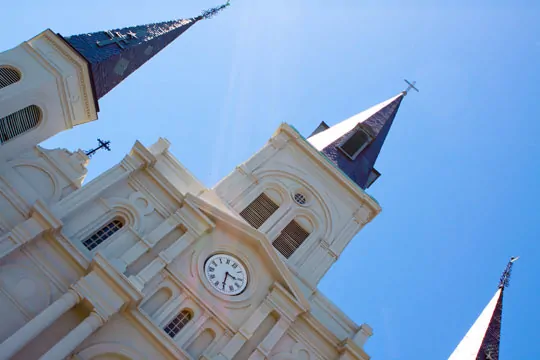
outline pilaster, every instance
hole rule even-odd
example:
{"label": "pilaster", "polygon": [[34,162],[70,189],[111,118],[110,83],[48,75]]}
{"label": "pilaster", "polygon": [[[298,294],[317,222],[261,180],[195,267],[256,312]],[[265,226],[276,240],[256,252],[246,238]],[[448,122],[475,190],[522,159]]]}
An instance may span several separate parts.
{"label": "pilaster", "polygon": [[0,260],[11,253],[16,249],[35,239],[46,232],[54,232],[59,230],[63,226],[62,221],[53,214],[41,200],[36,201],[31,210],[30,218],[14,227],[12,230],[0,238]]}

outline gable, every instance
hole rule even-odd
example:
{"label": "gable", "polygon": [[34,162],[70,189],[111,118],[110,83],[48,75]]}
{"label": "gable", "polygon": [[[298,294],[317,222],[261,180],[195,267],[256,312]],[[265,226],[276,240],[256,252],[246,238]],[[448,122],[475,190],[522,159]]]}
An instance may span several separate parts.
{"label": "gable", "polygon": [[201,199],[190,194],[187,194],[185,199],[191,202],[207,215],[211,219],[216,223],[216,231],[222,231],[235,236],[257,252],[274,277],[292,297],[299,307],[306,311],[309,307],[309,303],[303,294],[286,264],[279,258],[275,250],[266,236],[262,233],[254,229],[243,220],[225,213]]}

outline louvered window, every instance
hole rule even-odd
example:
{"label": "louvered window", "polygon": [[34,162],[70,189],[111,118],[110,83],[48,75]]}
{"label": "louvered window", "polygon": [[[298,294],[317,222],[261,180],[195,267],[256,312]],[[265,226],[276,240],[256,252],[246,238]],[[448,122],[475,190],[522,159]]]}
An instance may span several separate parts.
{"label": "louvered window", "polygon": [[361,129],[358,128],[351,136],[342,143],[339,147],[348,157],[354,160],[359,153],[370,143],[371,137],[365,132]]}
{"label": "louvered window", "polygon": [[124,223],[119,219],[115,219],[91,235],[90,237],[83,241],[83,245],[89,250],[91,251],[106,240],[123,227]]}
{"label": "louvered window", "polygon": [[280,207],[270,199],[266,194],[262,193],[239,214],[252,226],[257,229]]}
{"label": "louvered window", "polygon": [[164,331],[173,339],[185,326],[193,317],[192,311],[185,309],[180,312],[181,313],[177,316],[164,327]]}
{"label": "louvered window", "polygon": [[0,144],[4,143],[9,140],[37,126],[42,116],[40,108],[34,105],[31,105],[0,119]]}
{"label": "louvered window", "polygon": [[0,66],[0,89],[8,86],[17,82],[21,79],[20,73],[16,70],[12,68],[3,66]]}
{"label": "louvered window", "polygon": [[301,245],[310,234],[303,228],[294,220],[286,226],[278,237],[274,240],[273,245],[281,254],[287,258],[289,258]]}

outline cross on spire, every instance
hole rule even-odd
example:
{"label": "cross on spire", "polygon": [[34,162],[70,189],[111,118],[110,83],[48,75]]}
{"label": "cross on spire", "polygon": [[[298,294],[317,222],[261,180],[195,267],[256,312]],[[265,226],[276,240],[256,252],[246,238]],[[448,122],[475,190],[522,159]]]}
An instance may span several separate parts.
{"label": "cross on spire", "polygon": [[513,263],[519,259],[519,256],[515,257],[511,257],[502,275],[501,276],[499,284],[499,288],[505,288],[509,286],[509,282],[511,274]]}
{"label": "cross on spire", "polygon": [[417,92],[419,92],[419,90],[415,87],[416,81],[409,82],[408,80],[404,79],[404,80],[408,85],[408,87],[403,91],[404,95],[407,95],[410,90],[413,89]]}
{"label": "cross on spire", "polygon": [[95,148],[89,150],[85,152],[88,157],[92,157],[98,150],[104,149],[108,151],[111,151],[110,145],[110,141],[104,141],[98,138],[98,142],[99,146]]}

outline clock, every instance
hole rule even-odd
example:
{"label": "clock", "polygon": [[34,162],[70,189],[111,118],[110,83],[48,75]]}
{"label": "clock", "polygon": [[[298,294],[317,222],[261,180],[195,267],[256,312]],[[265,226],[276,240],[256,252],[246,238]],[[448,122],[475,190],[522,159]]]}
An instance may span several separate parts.
{"label": "clock", "polygon": [[204,266],[204,270],[206,278],[213,288],[222,294],[231,295],[237,295],[243,292],[247,285],[248,279],[248,275],[244,266],[237,258],[231,255],[222,253],[218,253],[213,255],[207,259]]}

